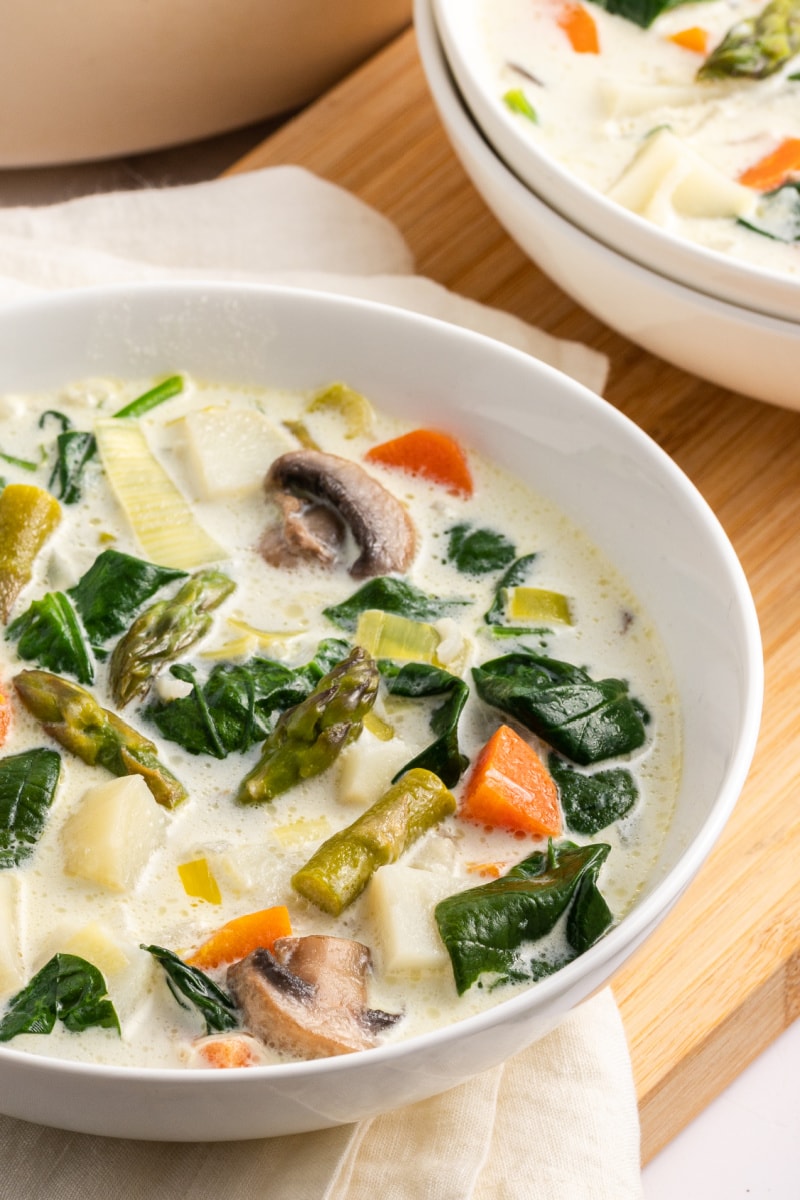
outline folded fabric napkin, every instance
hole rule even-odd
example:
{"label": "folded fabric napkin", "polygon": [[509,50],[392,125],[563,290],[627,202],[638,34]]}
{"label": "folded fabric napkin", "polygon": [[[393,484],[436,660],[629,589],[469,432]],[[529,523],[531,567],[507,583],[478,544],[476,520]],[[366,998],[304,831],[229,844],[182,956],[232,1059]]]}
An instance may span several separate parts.
{"label": "folded fabric napkin", "polygon": [[[202,1145],[149,1144],[71,1134],[0,1117],[3,1151],[0,1196],[23,1200],[130,1200],[190,1197],[194,1200],[376,1200],[541,1200],[634,1200],[642,1195],[636,1098],[624,1028],[608,988],[572,1012],[554,1032],[506,1063],[439,1097],[373,1119],[322,1132],[242,1143]],[[195,278],[278,282],[352,294],[423,312],[492,335],[563,370],[598,392],[608,372],[605,358],[586,347],[552,338],[509,315],[478,305],[414,274],[410,252],[394,225],[347,193],[299,169],[285,167],[175,188],[96,195],[43,208],[0,209],[0,304],[41,291],[109,283]]]}

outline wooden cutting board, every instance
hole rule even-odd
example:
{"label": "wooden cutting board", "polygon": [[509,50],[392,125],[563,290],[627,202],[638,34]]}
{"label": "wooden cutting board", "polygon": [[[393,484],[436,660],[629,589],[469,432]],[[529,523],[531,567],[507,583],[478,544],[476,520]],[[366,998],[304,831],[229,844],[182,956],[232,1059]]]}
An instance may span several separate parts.
{"label": "wooden cutting board", "polygon": [[800,1013],[800,620],[800,414],[760,404],[697,379],[637,348],[578,307],[528,260],[494,220],[455,159],[427,90],[411,29],[328,94],[283,127],[233,168],[235,172],[288,163],[301,165],[355,194],[397,223],[415,256],[419,272],[469,297],[510,312],[557,336],[579,340],[608,354],[612,369],[606,397],[652,436],[683,468],[716,512],[739,554],[758,605],[766,660],[766,698],[760,743],[747,785],[726,832],[699,876],[661,927],[612,981],[630,1042],[642,1122],[643,1158],[646,1163]]}

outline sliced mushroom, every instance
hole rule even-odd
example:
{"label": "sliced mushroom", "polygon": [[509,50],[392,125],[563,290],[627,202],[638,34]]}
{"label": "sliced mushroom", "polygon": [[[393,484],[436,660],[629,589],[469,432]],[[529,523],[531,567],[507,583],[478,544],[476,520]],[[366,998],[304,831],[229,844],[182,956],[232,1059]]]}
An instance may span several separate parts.
{"label": "sliced mushroom", "polygon": [[371,964],[370,950],[354,940],[321,935],[277,939],[272,951],[258,949],[228,969],[227,981],[236,1002],[243,1012],[245,1026],[264,1042],[278,1050],[307,1059],[344,1054],[376,1046],[378,1033],[400,1020],[399,1016],[367,1007],[366,983]]}
{"label": "sliced mushroom", "polygon": [[267,528],[262,536],[259,546],[259,551],[267,562],[276,567],[290,567],[310,558],[315,558],[325,566],[333,565],[343,545],[346,531],[344,523],[334,510],[318,503],[306,502],[290,493],[278,491],[271,496],[281,511],[281,521]]}
{"label": "sliced mushroom", "polygon": [[[293,562],[302,557],[313,558],[329,566],[342,543],[333,547],[330,537],[321,538],[309,527],[304,533],[297,527],[317,520],[320,506],[331,510],[348,525],[361,552],[349,571],[356,578],[406,571],[413,557],[417,540],[413,524],[404,505],[358,464],[341,457],[306,448],[284,454],[273,462],[265,482],[267,494],[281,509],[282,525],[266,531],[262,551],[269,562],[275,545],[282,541],[293,545],[292,555],[283,561]],[[306,498],[313,502],[298,507],[298,498]]]}

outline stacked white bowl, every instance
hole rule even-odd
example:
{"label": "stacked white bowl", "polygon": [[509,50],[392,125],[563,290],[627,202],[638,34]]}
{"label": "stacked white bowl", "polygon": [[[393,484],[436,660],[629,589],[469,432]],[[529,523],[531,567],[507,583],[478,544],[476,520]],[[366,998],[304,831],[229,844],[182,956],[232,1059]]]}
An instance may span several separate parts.
{"label": "stacked white bowl", "polygon": [[530,139],[489,80],[488,53],[481,54],[480,4],[475,0],[415,0],[415,24],[421,59],[433,99],[456,154],[487,205],[517,243],[564,291],[606,324],[653,353],[690,372],[733,391],[789,408],[800,408],[800,277],[732,257],[684,238],[615,203],[567,169]]}

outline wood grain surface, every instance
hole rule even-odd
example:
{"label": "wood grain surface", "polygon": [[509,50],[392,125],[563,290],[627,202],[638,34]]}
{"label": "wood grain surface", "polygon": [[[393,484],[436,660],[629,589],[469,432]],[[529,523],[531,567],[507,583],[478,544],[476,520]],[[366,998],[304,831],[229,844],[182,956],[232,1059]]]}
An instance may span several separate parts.
{"label": "wood grain surface", "polygon": [[469,297],[510,312],[555,335],[582,341],[608,354],[612,365],[606,398],[648,432],[682,467],[717,513],[744,566],[759,610],[766,662],[766,698],[759,746],[743,795],[721,841],[693,885],[659,929],[612,981],[630,1041],[642,1123],[643,1159],[646,1163],[800,1013],[800,602],[797,597],[800,574],[800,413],[764,405],[697,379],[636,347],[581,309],[530,262],[497,224],[455,159],[427,90],[411,29],[336,88],[275,133],[235,166],[236,171],[289,163],[301,165],[351,191],[395,221],[413,251],[419,272]]}

